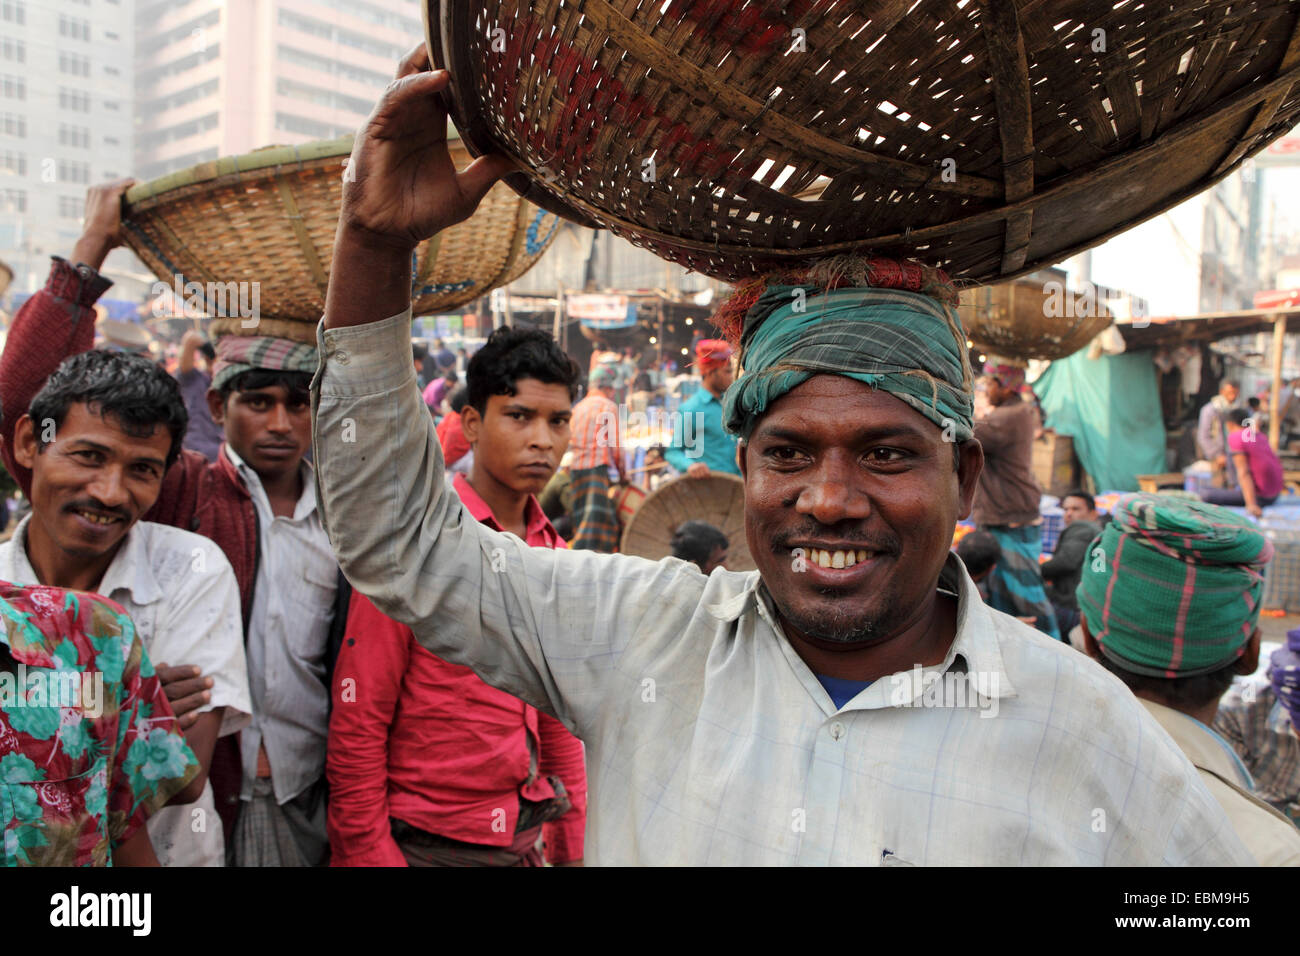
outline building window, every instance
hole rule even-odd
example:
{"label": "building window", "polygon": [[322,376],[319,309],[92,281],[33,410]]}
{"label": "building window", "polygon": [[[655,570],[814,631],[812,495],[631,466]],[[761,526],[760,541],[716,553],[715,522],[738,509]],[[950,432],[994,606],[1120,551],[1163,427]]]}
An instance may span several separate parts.
{"label": "building window", "polygon": [[275,126],[277,130],[309,136],[318,139],[325,139],[341,137],[355,132],[355,127],[342,127],[313,120],[291,114],[277,112]]}
{"label": "building window", "polygon": [[115,111],[119,111],[119,104],[115,101],[105,100],[102,105],[105,109]]}
{"label": "building window", "polygon": [[59,32],[60,36],[75,40],[89,41],[91,38],[89,21],[83,19],[61,15],[59,19]]}
{"label": "building window", "polygon": [[217,78],[213,78],[207,81],[177,91],[167,96],[137,104],[139,115],[150,116],[164,111],[178,108],[187,104],[208,98],[217,94],[219,90],[219,82]]}
{"label": "building window", "polygon": [[6,74],[0,74],[0,96],[11,99],[26,100],[26,84],[24,78]]}
{"label": "building window", "polygon": [[60,108],[78,112],[90,113],[91,102],[90,93],[66,88],[60,88],[59,95],[59,102]]}
{"label": "building window", "polygon": [[307,34],[336,42],[388,60],[396,60],[401,58],[405,51],[397,46],[335,26],[329,23],[298,14],[290,10],[280,9],[278,15],[278,24]]}
{"label": "building window", "polygon": [[104,69],[106,74],[113,75],[115,76],[120,75],[120,71],[115,67],[105,65]]}
{"label": "building window", "polygon": [[59,130],[59,145],[77,148],[90,148],[90,128],[65,124],[61,124]]}
{"label": "building window", "polygon": [[105,145],[112,146],[119,146],[120,144],[119,140],[116,137],[106,136],[105,135],[104,140]]}
{"label": "building window", "polygon": [[278,58],[283,62],[311,69],[359,83],[382,89],[392,80],[390,75],[357,67],[339,60],[306,52],[292,47],[280,45],[277,50]]}
{"label": "building window", "polygon": [[27,163],[25,154],[6,150],[0,152],[0,170],[7,174],[25,176],[27,171]]}
{"label": "building window", "polygon": [[105,31],[105,38],[111,40],[116,41],[120,39],[119,35],[115,32],[111,31]]}
{"label": "building window", "polygon": [[90,59],[83,55],[65,52],[59,52],[59,70],[63,73],[85,77],[90,76]]}
{"label": "building window", "polygon": [[58,212],[59,216],[67,218],[80,219],[84,216],[84,199],[79,197],[59,196]]}
{"label": "building window", "polygon": [[62,183],[83,184],[88,184],[90,180],[90,167],[88,163],[73,161],[59,160],[57,166],[57,180]]}
{"label": "building window", "polygon": [[162,129],[140,134],[136,141],[137,148],[143,150],[151,149],[169,142],[185,139],[216,128],[218,124],[218,114],[214,112],[204,116]]}
{"label": "building window", "polygon": [[25,4],[20,0],[0,0],[0,20],[7,22],[11,22],[20,25],[25,25]]}
{"label": "building window", "polygon": [[21,115],[9,113],[0,113],[0,134],[23,138],[27,136],[27,129],[25,117]]}
{"label": "building window", "polygon": [[277,94],[305,101],[324,108],[356,113],[367,117],[373,105],[371,101],[339,93],[331,90],[299,83],[281,77],[277,82]]}
{"label": "building window", "polygon": [[0,210],[11,213],[25,213],[27,209],[27,198],[25,190],[16,189],[0,189]]}
{"label": "building window", "polygon": [[23,41],[5,36],[0,38],[0,57],[8,61],[20,63],[25,63],[25,45]]}

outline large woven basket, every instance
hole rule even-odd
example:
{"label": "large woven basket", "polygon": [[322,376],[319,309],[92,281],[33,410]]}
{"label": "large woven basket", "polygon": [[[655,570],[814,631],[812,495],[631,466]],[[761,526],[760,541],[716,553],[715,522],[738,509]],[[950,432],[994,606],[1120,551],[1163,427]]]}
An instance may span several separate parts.
{"label": "large woven basket", "polygon": [[[340,206],[344,164],[353,148],[350,137],[289,147],[274,147],[199,165],[129,189],[125,199],[124,219],[129,245],[161,280],[172,288],[176,278],[201,285],[258,282],[262,320],[315,323],[322,315]],[[413,258],[412,296],[415,315],[451,310],[519,277],[538,260],[553,238],[560,220],[498,183],[471,218],[421,244]],[[461,167],[471,159],[458,138],[448,143],[454,161]],[[260,327],[244,328],[241,322],[224,331],[237,334],[268,334]],[[235,316],[214,297],[209,299],[210,314]]]}
{"label": "large woven basket", "polygon": [[620,551],[656,560],[672,555],[671,538],[681,524],[693,520],[704,521],[718,528],[730,540],[726,567],[733,571],[748,571],[756,568],[748,548],[745,527],[743,482],[738,476],[714,473],[707,477],[697,478],[682,476],[667,482],[651,493],[627,521],[621,538]]}
{"label": "large woven basket", "polygon": [[426,0],[426,30],[432,58],[453,73],[447,104],[471,152],[504,151],[535,172],[507,180],[534,202],[581,222],[598,222],[661,256],[727,280],[831,254],[853,252],[914,256],[966,280],[993,281],[1048,266],[1159,213],[1219,180],[1296,123],[1300,115],[1300,4],[1283,0],[686,0]]}
{"label": "large woven basket", "polygon": [[967,335],[975,346],[990,353],[1010,358],[1054,360],[1064,358],[1087,346],[1094,337],[1108,327],[1112,321],[1106,306],[1095,297],[1067,291],[1061,285],[1051,286],[1040,279],[1024,277],[990,286],[962,290],[958,312]]}

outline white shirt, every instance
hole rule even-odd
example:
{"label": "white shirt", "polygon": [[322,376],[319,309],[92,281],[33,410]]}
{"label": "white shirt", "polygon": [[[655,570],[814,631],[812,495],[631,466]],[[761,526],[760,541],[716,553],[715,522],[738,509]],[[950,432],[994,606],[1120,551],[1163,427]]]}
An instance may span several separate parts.
{"label": "white shirt", "polygon": [[[941,581],[959,600],[956,638],[941,665],[880,679],[839,710],[784,635],[758,574],[716,570],[707,578],[688,561],[529,548],[519,539],[474,521],[445,481],[442,454],[409,368],[409,312],[384,321],[319,334],[321,363],[313,384],[315,457],[327,527],[347,578],[385,613],[411,626],[421,645],[562,720],[587,746],[590,797],[585,856],[589,864],[728,865],[1222,865],[1254,862],[1190,762],[1123,684],[1090,659],[983,604],[959,559],[950,555]],[[925,679],[967,669],[984,689],[974,707],[943,706],[945,698],[921,693]],[[345,418],[367,427],[347,430]]]}
{"label": "white shirt", "polygon": [[1249,772],[1229,743],[1213,730],[1189,715],[1146,699],[1141,702],[1152,713],[1201,773],[1202,779],[1228,815],[1236,831],[1261,866],[1300,866],[1300,831],[1287,817],[1255,795],[1254,782]]}
{"label": "white shirt", "polygon": [[[249,723],[252,710],[244,650],[239,590],[231,566],[218,546],[201,535],[152,522],[138,521],[128,532],[100,582],[97,593],[121,604],[131,617],[151,662],[198,666],[203,676],[213,678],[210,701],[199,712],[225,707],[219,736],[238,732]],[[224,838],[210,783],[206,783],[199,800],[191,804],[163,807],[146,822],[150,838],[162,866],[224,866]],[[11,540],[0,546],[0,578],[24,585],[40,584],[26,552],[26,535],[30,514],[18,525]]]}
{"label": "white shirt", "polygon": [[253,702],[252,726],[241,736],[242,799],[251,799],[259,745],[266,747],[277,804],[284,804],[316,782],[324,774],[329,705],[325,658],[339,571],[316,507],[315,481],[309,464],[302,462],[303,489],[292,516],[275,516],[258,474],[227,444],[223,449],[237,469],[254,502],[259,528],[259,553],[247,647],[249,679]]}

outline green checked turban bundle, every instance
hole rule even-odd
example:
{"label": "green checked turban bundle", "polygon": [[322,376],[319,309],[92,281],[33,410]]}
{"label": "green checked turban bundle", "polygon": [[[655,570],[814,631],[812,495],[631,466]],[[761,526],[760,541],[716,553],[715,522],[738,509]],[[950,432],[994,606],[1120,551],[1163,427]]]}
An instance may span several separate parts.
{"label": "green checked turban bundle", "polygon": [[1122,499],[1109,526],[1089,545],[1076,595],[1082,615],[1105,657],[1133,674],[1165,678],[1188,677],[1219,670],[1238,658],[1257,625],[1264,582],[1264,567],[1273,555],[1273,544],[1247,519],[1220,507],[1193,500],[1139,493]]}
{"label": "green checked turban bundle", "polygon": [[941,428],[949,428],[957,442],[973,437],[972,381],[965,336],[954,308],[927,294],[902,288],[842,287],[826,291],[818,284],[769,284],[745,314],[740,339],[742,373],[723,398],[723,420],[729,431],[748,439],[759,417],[779,398],[819,373],[845,376],[894,395]]}

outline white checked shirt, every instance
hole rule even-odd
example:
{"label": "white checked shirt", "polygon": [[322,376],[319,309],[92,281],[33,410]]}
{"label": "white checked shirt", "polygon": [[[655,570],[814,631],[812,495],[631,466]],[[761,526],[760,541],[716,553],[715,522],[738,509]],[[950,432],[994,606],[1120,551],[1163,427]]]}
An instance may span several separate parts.
{"label": "white checked shirt", "polygon": [[292,517],[274,515],[267,495],[258,475],[226,444],[224,451],[235,465],[253,500],[259,526],[259,555],[247,644],[249,679],[253,702],[253,724],[241,735],[242,799],[251,799],[259,744],[266,748],[276,802],[284,804],[317,781],[324,774],[329,705],[325,659],[337,582],[337,566],[316,507],[315,481],[309,464],[302,462],[303,488]]}
{"label": "white checked shirt", "polygon": [[585,857],[590,864],[743,865],[847,865],[1242,864],[1254,862],[1192,766],[1125,686],[1086,657],[983,605],[959,560],[951,556],[941,583],[958,594],[957,638],[935,675],[965,667],[986,687],[979,707],[917,706],[920,678],[909,673],[879,680],[839,710],[783,635],[758,574],[718,570],[706,578],[690,563],[568,550],[544,551],[473,521],[444,479],[442,455],[409,367],[409,311],[379,323],[319,333],[321,362],[313,387],[317,471],[327,528],[348,578],[385,613],[410,625],[423,646],[562,720],[587,745],[590,797]]}
{"label": "white checked shirt", "polygon": [[[199,666],[203,676],[212,678],[211,700],[199,712],[225,707],[219,735],[238,732],[249,723],[251,710],[237,581],[226,557],[212,541],[195,533],[141,520],[129,530],[102,579],[97,593],[122,605],[132,619],[151,663]],[[148,835],[163,866],[224,866],[223,830],[209,782],[196,803],[162,808],[147,821]],[[0,578],[22,585],[41,584],[25,552],[30,515],[19,524],[11,540],[0,546]],[[204,826],[196,831],[195,822],[201,819]]]}
{"label": "white checked shirt", "polygon": [[1257,795],[1300,825],[1300,739],[1293,730],[1289,716],[1266,678],[1250,678],[1236,681],[1221,701],[1213,728],[1227,739],[1247,766],[1254,780]]}

